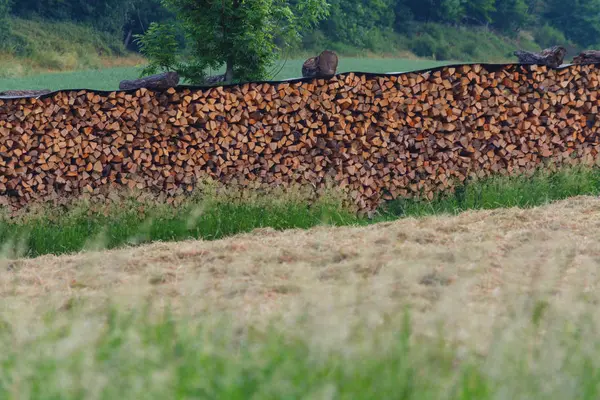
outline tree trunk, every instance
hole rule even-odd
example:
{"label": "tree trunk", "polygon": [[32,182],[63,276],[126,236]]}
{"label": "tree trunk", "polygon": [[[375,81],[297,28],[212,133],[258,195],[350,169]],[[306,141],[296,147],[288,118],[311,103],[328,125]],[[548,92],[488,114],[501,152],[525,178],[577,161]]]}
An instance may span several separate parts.
{"label": "tree trunk", "polygon": [[128,32],[126,37],[124,43],[125,48],[128,48],[131,40],[132,35],[132,31],[131,28]]}
{"label": "tree trunk", "polygon": [[230,57],[227,61],[226,67],[225,80],[226,83],[230,83],[232,82],[234,78],[233,61]]}
{"label": "tree trunk", "polygon": [[121,81],[119,88],[122,90],[130,90],[142,88],[146,88],[154,90],[163,90],[168,89],[172,87],[176,87],[179,82],[179,75],[175,72],[167,72],[161,74],[149,76],[147,77],[135,80],[127,80]]}

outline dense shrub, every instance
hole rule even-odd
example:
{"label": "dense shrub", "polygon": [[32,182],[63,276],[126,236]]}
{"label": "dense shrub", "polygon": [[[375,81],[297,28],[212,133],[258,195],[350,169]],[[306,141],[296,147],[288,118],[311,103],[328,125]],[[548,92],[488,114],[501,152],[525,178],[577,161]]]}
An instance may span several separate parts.
{"label": "dense shrub", "polygon": [[11,5],[11,0],[0,0],[0,50],[4,50],[7,48],[8,42],[10,35],[10,22],[8,17]]}
{"label": "dense shrub", "polygon": [[562,44],[564,45],[567,41],[564,34],[559,30],[547,24],[545,24],[538,28],[533,32],[535,41],[543,48],[547,48],[558,44]]}

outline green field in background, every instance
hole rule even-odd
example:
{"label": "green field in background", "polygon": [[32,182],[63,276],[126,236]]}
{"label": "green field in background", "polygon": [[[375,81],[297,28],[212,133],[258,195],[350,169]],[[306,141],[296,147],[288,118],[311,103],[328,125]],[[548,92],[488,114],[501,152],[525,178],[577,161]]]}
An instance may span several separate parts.
{"label": "green field in background", "polygon": [[[140,68],[132,67],[121,67],[105,69],[35,75],[19,78],[10,78],[0,79],[0,91],[9,90],[23,90],[48,89],[52,90],[67,89],[82,89],[117,90],[120,81],[126,79],[134,79],[139,77]],[[430,60],[416,60],[385,58],[341,58],[338,69],[339,73],[351,71],[380,73],[395,72],[402,72],[430,68],[450,63]],[[268,80],[280,80],[300,77],[303,60],[292,60],[285,62],[280,62],[274,67],[272,77]]]}

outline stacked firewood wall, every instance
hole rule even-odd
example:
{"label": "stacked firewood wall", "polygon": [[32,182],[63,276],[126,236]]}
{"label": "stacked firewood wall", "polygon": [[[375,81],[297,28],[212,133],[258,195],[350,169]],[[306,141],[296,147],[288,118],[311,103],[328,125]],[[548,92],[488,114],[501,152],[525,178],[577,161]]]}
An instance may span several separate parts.
{"label": "stacked firewood wall", "polygon": [[146,189],[176,198],[194,190],[195,183],[204,177],[245,186],[259,184],[273,185],[304,184],[319,187],[329,180],[346,189],[363,212],[375,209],[382,201],[400,197],[431,197],[449,190],[468,177],[527,172],[545,163],[556,165],[597,162],[600,147],[598,111],[599,70],[596,65],[578,65],[556,70],[534,65],[483,66],[466,65],[430,71],[377,76],[348,73],[326,80],[248,84],[202,89],[179,88],[156,93],[143,89],[132,92],[61,91],[38,99],[28,98],[0,100],[0,200],[16,209],[32,202],[81,196],[105,196],[117,188]]}

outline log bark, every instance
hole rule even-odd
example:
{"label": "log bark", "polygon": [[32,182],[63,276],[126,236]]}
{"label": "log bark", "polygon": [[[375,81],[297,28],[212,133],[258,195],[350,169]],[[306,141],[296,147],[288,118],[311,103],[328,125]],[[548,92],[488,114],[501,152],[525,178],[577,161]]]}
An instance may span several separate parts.
{"label": "log bark", "polygon": [[600,51],[596,50],[587,50],[589,51],[584,51],[579,54],[578,56],[574,57],[573,62],[573,64],[599,64],[600,62]]}
{"label": "log bark", "polygon": [[306,78],[313,78],[317,77],[332,78],[336,74],[338,63],[338,56],[334,52],[325,50],[319,56],[310,58],[303,63],[302,72],[302,76]]}
{"label": "log bark", "polygon": [[226,71],[224,76],[225,82],[227,82],[228,83],[233,81],[234,77],[234,70],[233,59],[228,59],[226,65]]}
{"label": "log bark", "polygon": [[308,59],[303,63],[302,72],[302,76],[305,78],[311,78],[316,77],[318,71],[317,66],[317,57],[312,57]]}
{"label": "log bark", "polygon": [[179,83],[179,75],[175,72],[167,72],[160,74],[154,75],[134,80],[124,80],[120,82],[119,88],[122,90],[133,90],[143,88],[154,90],[164,90],[176,87]]}
{"label": "log bark", "polygon": [[221,75],[210,76],[205,79],[204,82],[207,85],[215,85],[221,83],[225,83],[226,81],[226,75],[223,74]]}
{"label": "log bark", "polygon": [[546,49],[539,53],[518,50],[513,53],[518,59],[520,64],[544,65],[553,68],[558,68],[563,62],[566,50],[563,46],[555,46],[550,48]]}
{"label": "log bark", "polygon": [[38,97],[42,95],[47,94],[51,92],[49,89],[43,89],[41,90],[11,90],[0,92],[0,97]]}

